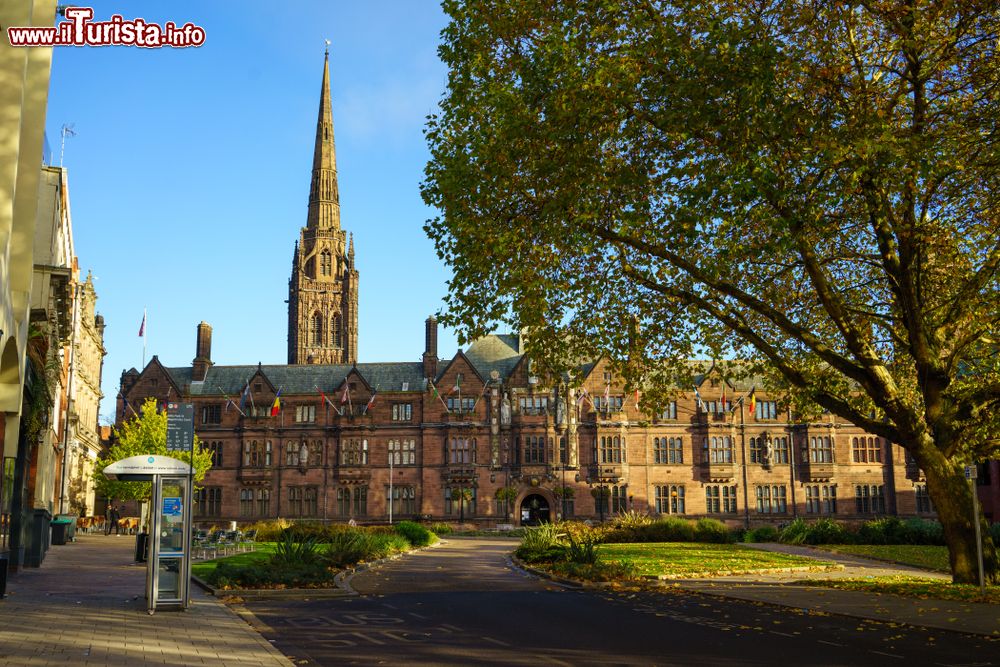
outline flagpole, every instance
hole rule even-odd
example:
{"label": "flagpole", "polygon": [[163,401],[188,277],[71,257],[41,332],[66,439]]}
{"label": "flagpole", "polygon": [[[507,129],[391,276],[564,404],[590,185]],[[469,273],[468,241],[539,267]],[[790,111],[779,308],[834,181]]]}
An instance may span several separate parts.
{"label": "flagpole", "polygon": [[146,362],[146,330],[145,332],[147,321],[147,310],[148,309],[144,308],[144,314],[142,322],[142,335],[143,341],[142,364],[142,368],[145,368]]}
{"label": "flagpole", "polygon": [[742,396],[740,399],[740,436],[741,442],[743,487],[745,522],[745,526],[749,531],[750,525],[749,498],[747,485],[748,483],[745,433],[745,427],[744,402]]}

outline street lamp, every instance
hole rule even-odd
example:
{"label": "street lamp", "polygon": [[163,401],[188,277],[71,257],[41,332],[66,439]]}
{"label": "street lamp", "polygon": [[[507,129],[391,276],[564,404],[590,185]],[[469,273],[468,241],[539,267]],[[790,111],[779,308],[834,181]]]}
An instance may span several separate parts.
{"label": "street lamp", "polygon": [[389,492],[388,496],[389,514],[389,522],[391,526],[393,522],[393,461],[394,457],[392,449],[392,442],[391,439],[388,445],[389,465],[390,476],[389,479]]}

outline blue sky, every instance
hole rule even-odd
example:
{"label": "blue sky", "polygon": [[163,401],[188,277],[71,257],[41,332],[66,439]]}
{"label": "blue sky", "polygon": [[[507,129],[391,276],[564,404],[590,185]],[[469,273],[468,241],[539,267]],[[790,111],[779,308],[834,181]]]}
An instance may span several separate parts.
{"label": "blue sky", "polygon": [[[259,2],[94,2],[95,21],[116,14],[158,23],[195,23],[207,31],[204,46],[186,49],[142,49],[133,47],[55,48],[47,120],[48,136],[58,165],[61,125],[72,124],[77,135],[66,140],[64,165],[68,170],[76,249],[83,275],[90,269],[97,278],[98,309],[107,319],[102,416],[112,415],[121,371],[142,365],[142,340],[137,336],[144,308],[148,309],[147,354],[171,366],[189,365],[194,356],[196,326],[202,319],[213,325],[213,361],[218,364],[286,363],[287,288],[294,242],[304,224],[323,60],[324,39],[331,39],[331,81],[343,227],[354,234],[360,280],[359,362],[418,360],[423,350],[424,318],[442,308],[448,274],[421,227],[433,213],[419,198],[419,185],[428,155],[421,128],[445,89],[446,73],[435,52],[446,19],[435,0],[406,0]],[[438,354],[448,358],[458,347],[453,332],[441,330]]]}

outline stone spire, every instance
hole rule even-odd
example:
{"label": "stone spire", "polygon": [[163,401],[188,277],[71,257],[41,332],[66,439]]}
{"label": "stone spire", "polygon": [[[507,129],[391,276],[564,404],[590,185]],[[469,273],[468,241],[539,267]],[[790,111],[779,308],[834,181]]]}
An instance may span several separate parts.
{"label": "stone spire", "polygon": [[307,228],[340,230],[340,216],[332,110],[329,80],[329,55],[328,47],[325,56],[315,142],[314,154],[308,207]]}

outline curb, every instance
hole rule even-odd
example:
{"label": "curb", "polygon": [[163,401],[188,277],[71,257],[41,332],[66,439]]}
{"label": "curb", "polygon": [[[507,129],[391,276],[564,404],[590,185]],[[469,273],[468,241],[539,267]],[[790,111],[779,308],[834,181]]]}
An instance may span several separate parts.
{"label": "curb", "polygon": [[[772,568],[764,570],[759,569],[721,573],[715,572],[696,573],[684,576],[660,575],[641,575],[638,580],[663,585],[665,581],[673,584],[689,580],[696,580],[721,576],[739,576],[749,574],[764,574],[836,571],[843,570],[844,566],[834,565],[832,566],[804,566],[784,568]],[[512,565],[523,571],[541,578],[547,579],[563,585],[575,588],[591,588],[600,589],[609,587],[619,582],[597,582],[581,581],[567,578],[527,565],[513,554],[508,557]]]}
{"label": "curb", "polygon": [[423,547],[416,548],[404,553],[393,554],[385,558],[343,569],[334,576],[335,588],[242,589],[219,590],[195,575],[191,575],[191,581],[215,598],[237,597],[256,600],[273,599],[283,600],[312,599],[331,599],[361,595],[351,587],[349,581],[356,574],[380,565],[426,549],[436,547],[445,543],[440,537],[437,543]]}

